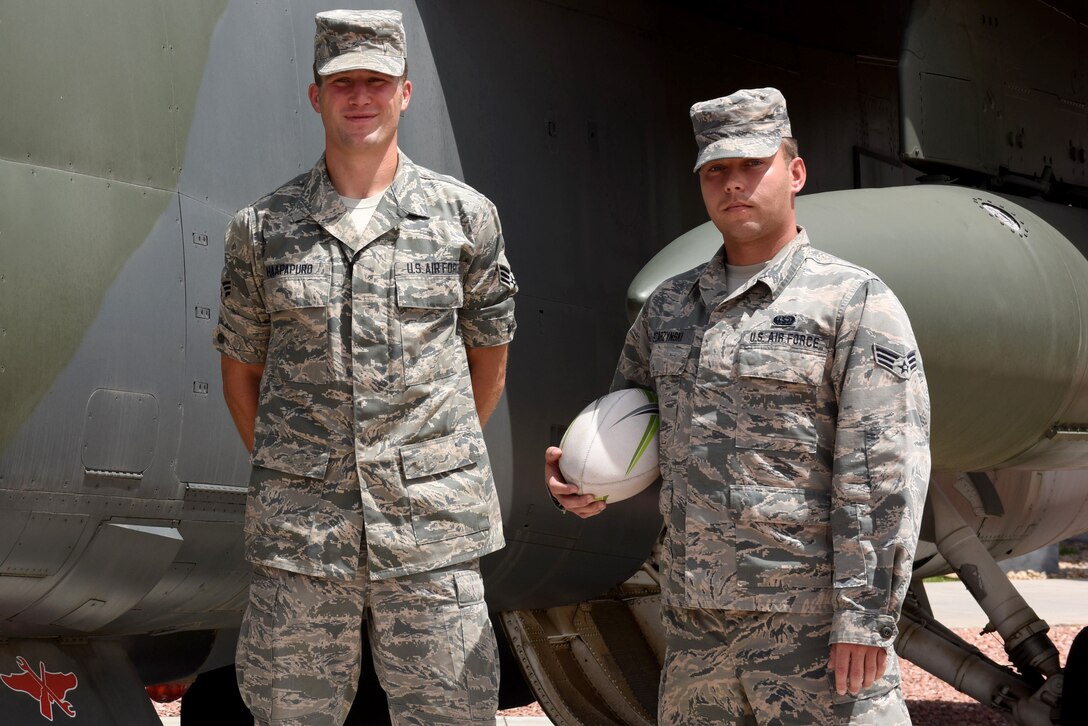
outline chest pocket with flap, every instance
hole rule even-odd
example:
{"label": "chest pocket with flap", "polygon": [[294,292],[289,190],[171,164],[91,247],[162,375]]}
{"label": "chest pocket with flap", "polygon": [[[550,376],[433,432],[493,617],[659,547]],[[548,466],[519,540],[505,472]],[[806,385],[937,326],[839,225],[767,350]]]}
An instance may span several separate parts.
{"label": "chest pocket with flap", "polygon": [[690,360],[692,343],[656,343],[650,348],[649,369],[658,398],[661,426],[659,437],[666,447],[673,442],[685,373],[691,378],[694,374],[695,361]]}
{"label": "chest pocket with flap", "polygon": [[739,405],[737,420],[736,445],[738,449],[759,449],[811,453],[815,452],[817,443],[816,408],[818,390],[823,378],[827,355],[783,347],[743,346],[737,352],[735,368],[738,383]]}
{"label": "chest pocket with flap", "polygon": [[403,364],[405,385],[409,386],[432,381],[454,375],[461,369],[465,354],[457,333],[456,310],[463,306],[463,290],[461,278],[457,275],[435,275],[397,274],[395,279],[397,310],[400,333],[400,351]]}
{"label": "chest pocket with flap", "polygon": [[271,335],[269,343],[268,362],[275,367],[279,377],[284,380],[301,383],[324,383],[330,380],[329,304],[331,291],[331,273],[310,276],[282,276],[266,279],[263,284],[265,304],[271,318]]}

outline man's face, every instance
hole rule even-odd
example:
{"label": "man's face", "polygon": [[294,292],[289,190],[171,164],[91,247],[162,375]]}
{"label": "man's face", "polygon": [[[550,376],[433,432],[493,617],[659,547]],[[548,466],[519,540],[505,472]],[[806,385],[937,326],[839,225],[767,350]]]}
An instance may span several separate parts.
{"label": "man's face", "polygon": [[803,161],[799,157],[788,161],[780,147],[774,156],[763,158],[740,158],[711,160],[704,164],[698,171],[702,194],[708,214],[727,242],[739,245],[775,244],[785,236],[792,237],[795,232],[795,219],[793,211],[793,197],[804,185],[806,173]]}
{"label": "man's face", "polygon": [[365,70],[353,70],[326,76],[320,88],[312,83],[309,88],[309,97],[314,110],[321,114],[326,133],[326,145],[329,150],[348,152],[387,146],[395,137],[400,115],[408,106],[411,93],[411,82],[381,73]]}

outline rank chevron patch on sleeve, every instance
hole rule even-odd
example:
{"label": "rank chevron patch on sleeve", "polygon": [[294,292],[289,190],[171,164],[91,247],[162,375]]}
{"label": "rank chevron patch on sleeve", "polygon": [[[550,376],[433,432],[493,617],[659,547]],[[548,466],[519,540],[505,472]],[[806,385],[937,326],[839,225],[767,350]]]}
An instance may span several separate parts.
{"label": "rank chevron patch on sleeve", "polygon": [[886,369],[898,377],[904,379],[908,379],[918,367],[916,350],[911,350],[904,353],[900,353],[894,350],[874,343],[873,350],[875,364]]}

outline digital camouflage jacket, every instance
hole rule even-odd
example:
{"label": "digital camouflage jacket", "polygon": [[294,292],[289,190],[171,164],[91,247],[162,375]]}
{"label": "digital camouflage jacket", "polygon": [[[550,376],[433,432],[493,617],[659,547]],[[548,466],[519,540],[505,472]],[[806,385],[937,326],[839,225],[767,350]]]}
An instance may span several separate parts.
{"label": "digital camouflage jacket", "polygon": [[371,578],[382,578],[433,569],[484,555],[504,545],[498,501],[474,403],[465,347],[494,347],[513,339],[515,283],[507,262],[498,217],[492,202],[462,182],[418,167],[401,153],[397,172],[365,231],[357,232],[321,161],[313,169],[236,214],[227,231],[219,323],[214,344],[224,354],[245,363],[264,363],[245,527],[247,558],[254,562],[316,576],[345,579],[355,576],[364,536]]}
{"label": "digital camouflage jacket", "polygon": [[930,468],[928,392],[914,337],[904,309],[883,282],[866,270],[812,248],[803,229],[758,275],[727,297],[724,247],[710,262],[666,281],[651,295],[628,334],[612,387],[645,386],[657,392],[661,412],[660,453],[663,481],[660,502],[666,525],[663,559],[669,601],[681,607],[833,614],[832,642],[890,645],[910,577]]}

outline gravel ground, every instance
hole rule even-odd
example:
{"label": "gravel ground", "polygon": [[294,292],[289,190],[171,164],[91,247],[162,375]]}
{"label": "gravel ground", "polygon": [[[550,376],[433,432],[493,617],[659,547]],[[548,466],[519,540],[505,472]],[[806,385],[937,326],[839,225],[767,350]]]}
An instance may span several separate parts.
{"label": "gravel ground", "polygon": [[[946,726],[951,723],[960,726],[1006,726],[1012,722],[1000,714],[976,702],[923,670],[904,660],[901,664],[903,689],[914,726]],[[1009,572],[1010,579],[1042,579],[1055,578],[1088,579],[1088,543],[1069,541],[1062,543],[1058,572],[1051,574],[1035,572]],[[1008,664],[999,636],[992,634],[980,634],[976,629],[956,629],[958,635],[981,650],[989,657],[999,663]],[[1064,665],[1072,641],[1080,630],[1079,626],[1052,627],[1049,634],[1061,654],[1061,661]],[[546,716],[537,702],[523,707],[499,711],[499,716]],[[164,704],[154,703],[159,716],[178,716],[180,712],[180,700]]]}
{"label": "gravel ground", "polygon": [[1048,573],[1032,571],[1015,571],[1007,573],[1010,579],[1088,579],[1088,542],[1068,540],[1059,544],[1059,570],[1055,573]]}
{"label": "gravel ground", "polygon": [[158,703],[152,700],[152,703],[157,713],[160,718],[167,717],[175,717],[180,716],[181,699],[167,703]]}

